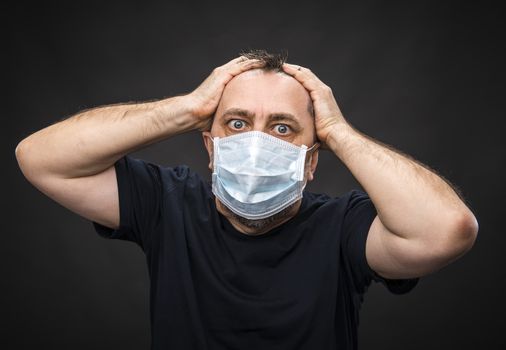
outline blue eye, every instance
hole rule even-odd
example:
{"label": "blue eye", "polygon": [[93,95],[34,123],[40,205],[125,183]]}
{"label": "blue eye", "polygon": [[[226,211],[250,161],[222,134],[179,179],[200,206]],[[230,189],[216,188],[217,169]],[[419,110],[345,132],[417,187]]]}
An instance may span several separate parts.
{"label": "blue eye", "polygon": [[244,121],[240,120],[231,120],[230,122],[231,126],[235,129],[242,129],[245,125]]}
{"label": "blue eye", "polygon": [[275,128],[277,132],[281,134],[285,134],[289,132],[289,128],[288,126],[283,124],[279,124],[278,126],[277,124]]}

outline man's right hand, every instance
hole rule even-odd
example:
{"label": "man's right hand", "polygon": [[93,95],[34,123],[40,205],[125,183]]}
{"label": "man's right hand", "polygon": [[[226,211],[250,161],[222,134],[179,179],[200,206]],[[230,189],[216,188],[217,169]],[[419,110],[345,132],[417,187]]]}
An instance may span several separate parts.
{"label": "man's right hand", "polygon": [[264,65],[261,61],[254,59],[249,59],[244,56],[240,56],[219,67],[215,68],[209,76],[192,92],[188,96],[193,104],[192,109],[194,116],[199,120],[197,128],[201,130],[205,130],[209,129],[212,122],[212,118],[221,98],[225,85],[235,76],[250,69],[259,68]]}

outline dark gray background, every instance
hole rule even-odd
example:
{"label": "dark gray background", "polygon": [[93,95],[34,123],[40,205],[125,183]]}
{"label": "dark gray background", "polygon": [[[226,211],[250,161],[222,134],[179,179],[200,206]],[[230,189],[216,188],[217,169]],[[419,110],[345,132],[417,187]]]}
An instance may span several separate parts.
{"label": "dark gray background", "polygon": [[[242,48],[288,49],[290,62],[309,67],[332,89],[345,117],[359,130],[412,156],[437,170],[461,189],[480,222],[480,233],[474,248],[460,260],[434,274],[424,277],[411,293],[399,297],[391,294],[381,285],[373,284],[364,298],[359,331],[360,349],[499,349],[505,347],[505,275],[503,211],[505,157],[504,148],[504,40],[500,7],[486,2],[336,2],[267,3],[238,1],[224,5],[161,2],[155,5],[142,2],[101,3],[29,5],[21,2],[2,11],[4,44],[2,155],[3,163],[1,271],[1,349],[147,349],[149,345],[148,276],[142,251],[132,243],[106,240],[96,235],[90,223],[44,196],[24,179],[13,156],[16,144],[31,133],[86,108],[113,103],[154,99],[190,92],[216,67],[235,57]],[[193,132],[153,145],[134,154],[138,157],[167,166],[183,163],[207,175],[207,160],[199,133]],[[315,180],[308,189],[337,196],[360,186],[336,157],[326,151],[321,157]]]}

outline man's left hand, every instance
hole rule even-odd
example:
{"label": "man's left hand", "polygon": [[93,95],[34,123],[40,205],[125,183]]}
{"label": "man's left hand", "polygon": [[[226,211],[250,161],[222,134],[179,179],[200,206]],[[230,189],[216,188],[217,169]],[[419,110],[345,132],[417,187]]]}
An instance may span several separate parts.
{"label": "man's left hand", "polygon": [[341,112],[333,95],[331,88],[325,84],[309,69],[296,65],[285,63],[283,66],[283,70],[288,74],[292,76],[302,84],[308,91],[312,100],[315,114],[315,126],[318,139],[323,143],[323,146],[327,146],[327,142],[328,136],[334,127],[344,124],[348,124]]}

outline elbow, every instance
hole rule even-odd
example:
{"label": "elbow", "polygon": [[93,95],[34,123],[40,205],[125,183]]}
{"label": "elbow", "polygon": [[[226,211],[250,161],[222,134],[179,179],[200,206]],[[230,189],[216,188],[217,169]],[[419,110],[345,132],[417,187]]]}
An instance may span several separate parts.
{"label": "elbow", "polygon": [[479,227],[477,219],[471,211],[468,209],[455,216],[452,222],[452,227],[450,231],[450,237],[451,247],[448,249],[450,254],[455,258],[457,258],[463,255],[473,248],[478,235]]}
{"label": "elbow", "polygon": [[413,275],[420,276],[424,276],[437,271],[446,266],[454,262],[470,251],[474,245],[477,238],[479,227],[478,222],[476,218],[469,209],[466,209],[457,214],[453,214],[449,220],[448,216],[445,220],[445,225],[439,225],[440,228],[435,235],[431,235],[428,243],[426,243],[421,247],[417,247],[413,254],[409,254],[409,259],[406,264],[417,267]]}
{"label": "elbow", "polygon": [[467,250],[471,249],[475,242],[477,238],[479,229],[479,225],[477,220],[474,214],[469,210],[461,215],[458,221],[457,229],[459,237],[466,243]]}
{"label": "elbow", "polygon": [[31,162],[32,164],[33,162],[29,160],[30,150],[28,145],[26,139],[18,144],[15,149],[15,156],[19,167],[26,179],[30,181],[31,173],[33,173]]}
{"label": "elbow", "polygon": [[15,149],[15,156],[19,166],[22,168],[22,165],[25,153],[26,153],[26,146],[23,140],[20,142],[19,142]]}

